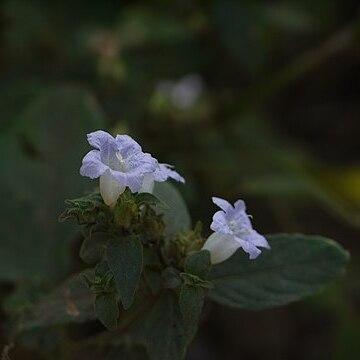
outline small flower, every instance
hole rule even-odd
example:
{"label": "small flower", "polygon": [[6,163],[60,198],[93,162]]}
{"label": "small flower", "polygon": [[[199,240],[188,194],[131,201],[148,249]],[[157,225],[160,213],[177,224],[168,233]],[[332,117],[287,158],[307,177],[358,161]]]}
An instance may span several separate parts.
{"label": "small flower", "polygon": [[173,166],[168,164],[162,164],[162,163],[157,165],[155,172],[146,174],[144,178],[143,184],[141,188],[140,192],[147,192],[152,193],[154,186],[155,182],[163,182],[169,179],[170,178],[176,181],[183,183],[185,183],[185,179],[178,173],[174,170],[173,171]]}
{"label": "small flower", "polygon": [[87,135],[88,143],[96,149],[89,152],[83,159],[80,174],[92,179],[96,178],[100,178],[100,192],[105,203],[109,206],[113,205],[117,200],[120,194],[124,192],[127,186],[133,192],[138,192],[142,186],[145,175],[149,173],[153,173],[157,168],[157,161],[150,154],[142,152],[141,146],[128,135],[117,135],[115,139],[109,134],[103,131],[95,131]]}
{"label": "small flower", "polygon": [[186,110],[191,108],[196,102],[200,97],[204,89],[204,83],[202,79],[199,74],[193,73],[195,74],[189,74],[179,80],[180,81],[163,80],[158,83],[156,87],[157,92],[161,94],[170,100],[172,105],[176,108],[180,110]]}
{"label": "small flower", "polygon": [[211,198],[215,204],[222,209],[214,214],[212,223],[210,227],[214,232],[205,242],[203,249],[210,251],[212,264],[219,263],[225,260],[235,253],[238,248],[242,248],[245,252],[249,254],[250,259],[255,259],[261,252],[260,247],[271,249],[265,237],[261,235],[253,229],[249,216],[246,213],[246,209],[244,201],[240,200],[236,201],[233,207],[228,201],[215,197]]}

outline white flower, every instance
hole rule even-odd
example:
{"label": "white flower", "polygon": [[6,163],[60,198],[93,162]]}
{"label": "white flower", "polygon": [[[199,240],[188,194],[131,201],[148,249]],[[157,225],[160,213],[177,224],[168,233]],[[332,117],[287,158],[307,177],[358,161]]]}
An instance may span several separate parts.
{"label": "white flower", "polygon": [[120,194],[124,192],[127,186],[133,192],[138,192],[142,186],[144,178],[146,174],[155,172],[158,166],[156,160],[149,154],[142,152],[141,146],[128,135],[117,135],[115,139],[109,134],[103,131],[98,131],[88,134],[88,143],[97,150],[91,150],[83,159],[80,174],[92,179],[96,178],[100,178],[100,192],[105,203],[109,206],[113,206],[116,202]]}
{"label": "white flower", "polygon": [[168,164],[158,164],[156,169],[154,172],[146,174],[144,178],[142,186],[139,192],[145,192],[152,193],[155,183],[156,182],[163,182],[169,179],[170,178],[179,182],[184,183],[185,183],[185,179],[178,173],[174,170],[173,171],[173,166],[172,166]]}
{"label": "white flower", "polygon": [[271,249],[265,237],[256,232],[253,228],[248,215],[246,213],[246,209],[244,201],[240,200],[236,201],[233,207],[228,201],[219,198],[213,197],[213,202],[222,209],[214,214],[212,223],[210,227],[214,232],[206,241],[203,248],[209,251],[211,255],[211,262],[214,264],[222,262],[234,254],[238,248],[242,248],[245,252],[249,254],[250,259],[255,259],[261,252],[260,247]]}

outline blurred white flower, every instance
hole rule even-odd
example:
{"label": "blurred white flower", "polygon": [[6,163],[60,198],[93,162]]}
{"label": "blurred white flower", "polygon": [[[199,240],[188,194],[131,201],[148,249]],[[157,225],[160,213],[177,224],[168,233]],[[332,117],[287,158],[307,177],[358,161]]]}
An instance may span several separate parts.
{"label": "blurred white flower", "polygon": [[156,87],[159,92],[169,97],[173,106],[180,110],[185,110],[193,106],[200,96],[204,88],[204,84],[202,78],[197,74],[190,74],[177,81],[164,80],[159,82]]}

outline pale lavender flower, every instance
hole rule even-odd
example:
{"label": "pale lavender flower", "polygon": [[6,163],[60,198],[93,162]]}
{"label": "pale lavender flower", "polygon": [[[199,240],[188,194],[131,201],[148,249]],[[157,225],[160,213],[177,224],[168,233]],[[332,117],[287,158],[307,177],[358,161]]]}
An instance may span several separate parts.
{"label": "pale lavender flower", "polygon": [[147,192],[151,193],[153,190],[155,182],[163,182],[169,179],[170,178],[181,183],[185,183],[185,179],[178,173],[174,170],[172,165],[162,163],[157,165],[155,172],[146,174],[144,180],[142,187],[140,191],[141,192]]}
{"label": "pale lavender flower", "polygon": [[210,251],[211,255],[212,263],[218,263],[223,261],[230,257],[238,248],[242,248],[245,252],[249,254],[250,259],[255,259],[261,252],[259,247],[271,249],[265,237],[261,235],[253,229],[249,216],[246,213],[246,209],[244,201],[240,200],[236,201],[233,207],[228,201],[213,196],[212,200],[221,210],[215,213],[210,227],[214,232],[206,241],[203,248]]}
{"label": "pale lavender flower", "polygon": [[89,144],[96,149],[89,152],[83,159],[80,174],[92,179],[96,178],[100,178],[100,192],[106,204],[110,206],[116,202],[120,194],[128,187],[133,192],[138,192],[142,186],[145,175],[149,173],[153,173],[157,168],[157,161],[150,154],[142,152],[141,146],[128,135],[117,135],[115,139],[109,134],[103,131],[96,131],[91,133],[87,136]]}
{"label": "pale lavender flower", "polygon": [[154,177],[155,181],[159,182],[163,182],[170,178],[176,181],[183,183],[185,183],[185,179],[178,173],[174,170],[174,166],[168,164],[162,163],[163,164],[159,164],[154,173]]}
{"label": "pale lavender flower", "polygon": [[204,89],[204,84],[202,78],[197,74],[189,74],[182,78],[178,81],[164,80],[160,81],[157,85],[157,90],[164,95],[169,98],[171,102],[174,107],[180,110],[186,110],[192,107],[200,97]]}

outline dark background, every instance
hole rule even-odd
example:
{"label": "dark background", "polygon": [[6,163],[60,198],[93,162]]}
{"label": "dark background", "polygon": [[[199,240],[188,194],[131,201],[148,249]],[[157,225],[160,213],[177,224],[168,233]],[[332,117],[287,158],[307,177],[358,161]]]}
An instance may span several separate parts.
{"label": "dark background", "polygon": [[[77,256],[78,246],[73,225],[56,223],[65,198],[77,197],[96,184],[80,177],[78,173],[82,158],[88,149],[86,133],[101,128],[114,133],[129,133],[160,161],[174,164],[187,180],[186,187],[178,186],[189,205],[194,220],[201,219],[206,233],[215,209],[210,200],[214,195],[233,200],[244,198],[258,232],[298,232],[323,235],[334,239],[351,252],[351,261],[346,277],[322,294],[299,304],[260,312],[234,311],[208,303],[200,331],[189,352],[189,359],[360,359],[360,270],[359,266],[360,192],[360,25],[358,1],[330,0],[237,1],[233,0],[70,1],[20,0],[1,0],[0,5],[0,298],[3,304],[2,321],[6,329],[6,314],[35,300],[38,294],[54,285],[82,266]],[[11,359],[43,359],[35,346],[47,349],[48,343],[29,338],[11,352]],[[5,335],[0,335],[0,344],[6,344]]]}

